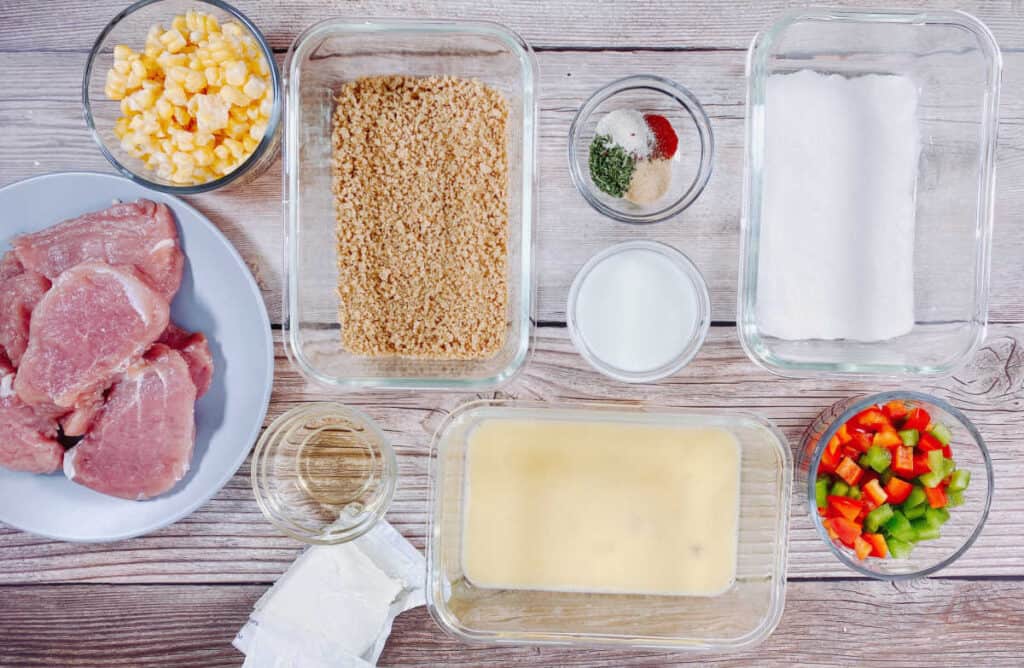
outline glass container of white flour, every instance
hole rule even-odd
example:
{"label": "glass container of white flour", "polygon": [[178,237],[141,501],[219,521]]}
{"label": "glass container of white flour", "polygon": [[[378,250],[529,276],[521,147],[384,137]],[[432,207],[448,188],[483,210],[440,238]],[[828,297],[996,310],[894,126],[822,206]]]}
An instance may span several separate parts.
{"label": "glass container of white flour", "polygon": [[784,376],[835,375],[903,377],[948,375],[969,359],[983,339],[987,322],[995,147],[1001,56],[989,30],[974,18],[961,12],[852,12],[812,9],[791,11],[753,40],[748,61],[747,143],[737,321],[740,341],[753,361]]}

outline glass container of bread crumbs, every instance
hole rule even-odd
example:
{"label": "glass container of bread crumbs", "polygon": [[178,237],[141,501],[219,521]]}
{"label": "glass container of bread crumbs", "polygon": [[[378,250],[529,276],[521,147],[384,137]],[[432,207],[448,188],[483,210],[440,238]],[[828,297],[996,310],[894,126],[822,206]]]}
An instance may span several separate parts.
{"label": "glass container of bread crumbs", "polygon": [[[472,390],[497,386],[515,375],[529,354],[533,300],[533,229],[536,206],[536,61],[530,48],[516,33],[489,22],[331,19],[310,27],[292,45],[285,66],[285,128],[282,140],[284,163],[285,260],[284,335],[288,356],[306,377],[332,388],[353,389],[370,387]],[[441,98],[450,109],[480,109],[452,132],[429,104],[410,110],[406,102]],[[365,119],[373,126],[406,127],[424,149],[402,144],[385,133],[369,136]],[[374,152],[377,140],[385,142],[388,151]],[[380,101],[401,94],[398,105]],[[380,175],[403,175],[390,181]]]}

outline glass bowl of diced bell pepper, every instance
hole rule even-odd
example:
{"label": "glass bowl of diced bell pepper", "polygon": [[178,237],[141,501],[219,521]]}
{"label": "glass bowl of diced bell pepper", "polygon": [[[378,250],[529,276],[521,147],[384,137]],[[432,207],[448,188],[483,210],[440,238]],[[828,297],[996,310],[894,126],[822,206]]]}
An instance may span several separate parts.
{"label": "glass bowl of diced bell pepper", "polygon": [[983,529],[991,504],[993,485],[992,462],[981,434],[963,413],[942,399],[918,392],[890,392],[842,400],[820,414],[804,434],[799,470],[804,477],[811,521],[836,556],[849,567],[865,575],[890,581],[926,576],[950,565],[969,549]]}

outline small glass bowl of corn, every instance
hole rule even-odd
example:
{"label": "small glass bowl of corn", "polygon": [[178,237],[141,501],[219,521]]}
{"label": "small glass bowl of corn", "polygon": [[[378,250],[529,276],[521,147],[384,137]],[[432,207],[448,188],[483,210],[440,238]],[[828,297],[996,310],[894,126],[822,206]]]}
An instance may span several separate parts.
{"label": "small glass bowl of corn", "polygon": [[103,154],[122,173],[145,186],[164,192],[188,194],[213,190],[233,182],[248,181],[262,173],[277,157],[281,78],[271,50],[261,32],[241,12],[219,0],[141,0],[119,13],[98,36],[87,61],[82,90],[85,120]]}

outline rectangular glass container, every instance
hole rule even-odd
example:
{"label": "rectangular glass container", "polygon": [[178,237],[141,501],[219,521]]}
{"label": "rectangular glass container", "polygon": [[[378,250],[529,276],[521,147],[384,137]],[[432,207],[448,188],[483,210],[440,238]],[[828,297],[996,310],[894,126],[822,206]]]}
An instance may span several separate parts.
{"label": "rectangular glass container", "polygon": [[[758,416],[741,413],[705,412],[587,403],[557,405],[504,400],[479,400],[462,405],[445,418],[437,430],[432,453],[430,526],[427,543],[427,601],[433,617],[446,632],[465,642],[661,648],[692,652],[733,650],[754,645],[771,634],[783,614],[792,464],[786,439],[773,425]],[[692,427],[718,427],[736,436],[740,449],[739,525],[736,578],[732,586],[718,596],[648,595],[476,588],[464,574],[462,555],[467,448],[473,429],[488,419],[541,420]],[[623,457],[630,457],[629,443],[623,443]]]}
{"label": "rectangular glass container", "polygon": [[[535,155],[537,66],[531,49],[518,35],[496,23],[462,21],[329,19],[311,27],[294,41],[285,64],[285,127],[282,139],[285,225],[284,295],[284,336],[289,357],[308,378],[336,388],[376,387],[474,390],[499,385],[514,375],[523,365],[529,352],[532,310],[532,249],[536,202],[536,160]],[[504,347],[491,358],[471,361],[414,359],[402,357],[369,358],[351,354],[342,348],[338,312],[335,218],[332,189],[332,117],[337,89],[351,80],[374,75],[437,76],[446,75],[478,80],[503,94],[509,105],[507,148],[509,208],[507,328]]]}
{"label": "rectangular glass container", "polygon": [[[948,375],[968,360],[984,338],[987,320],[996,136],[1001,57],[992,35],[983,24],[963,12],[869,12],[809,9],[792,11],[754,38],[748,57],[747,139],[738,303],[738,329],[740,341],[753,362],[784,376],[840,375],[901,377]],[[909,334],[878,342],[843,340],[784,340],[763,334],[757,322],[759,245],[761,231],[766,133],[766,84],[769,76],[802,70],[853,77],[868,74],[894,74],[909,77],[917,89],[921,147],[915,195],[914,244],[914,325]]]}

